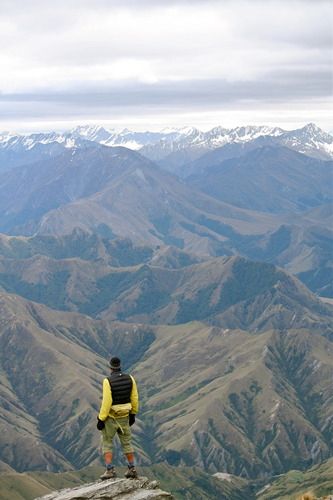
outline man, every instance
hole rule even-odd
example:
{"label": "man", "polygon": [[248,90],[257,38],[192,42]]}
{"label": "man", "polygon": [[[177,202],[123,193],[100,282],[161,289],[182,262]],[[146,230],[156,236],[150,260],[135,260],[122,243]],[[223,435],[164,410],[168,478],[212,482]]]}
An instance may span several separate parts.
{"label": "man", "polygon": [[135,423],[135,415],[138,411],[138,393],[136,383],[132,376],[121,371],[121,360],[117,357],[112,357],[110,361],[111,375],[103,380],[103,398],[98,418],[97,427],[102,433],[102,450],[104,455],[106,470],[100,478],[103,480],[116,477],[115,469],[112,463],[112,442],[116,433],[118,434],[124,455],[127,459],[128,465],[128,470],[124,476],[128,478],[137,478],[138,476],[135,468],[133,448],[131,441],[131,431],[130,427]]}

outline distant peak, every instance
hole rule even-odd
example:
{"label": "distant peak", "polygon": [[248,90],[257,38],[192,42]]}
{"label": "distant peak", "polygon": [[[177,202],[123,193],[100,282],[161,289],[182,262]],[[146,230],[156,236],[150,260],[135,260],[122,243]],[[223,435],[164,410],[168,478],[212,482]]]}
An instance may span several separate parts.
{"label": "distant peak", "polygon": [[184,127],[179,130],[182,133],[186,135],[190,135],[195,134],[200,132],[199,129],[195,128],[196,127],[186,126],[188,127]]}
{"label": "distant peak", "polygon": [[74,128],[69,132],[72,133],[76,133],[85,136],[99,133],[100,132],[108,132],[103,126],[99,125],[89,125],[85,124],[87,125],[80,125]]}
{"label": "distant peak", "polygon": [[303,130],[314,133],[323,133],[322,129],[319,128],[315,123],[311,122],[307,124],[303,127]]}

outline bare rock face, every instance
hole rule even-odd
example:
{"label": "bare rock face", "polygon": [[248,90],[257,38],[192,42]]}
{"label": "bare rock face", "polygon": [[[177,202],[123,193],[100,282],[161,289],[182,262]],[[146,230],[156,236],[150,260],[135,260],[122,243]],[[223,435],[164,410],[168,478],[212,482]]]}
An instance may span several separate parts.
{"label": "bare rock face", "polygon": [[83,499],[98,500],[155,500],[174,499],[173,495],[161,490],[157,481],[150,481],[147,477],[143,477],[136,479],[114,479],[86,484],[75,488],[63,489],[41,497],[34,500],[79,500]]}

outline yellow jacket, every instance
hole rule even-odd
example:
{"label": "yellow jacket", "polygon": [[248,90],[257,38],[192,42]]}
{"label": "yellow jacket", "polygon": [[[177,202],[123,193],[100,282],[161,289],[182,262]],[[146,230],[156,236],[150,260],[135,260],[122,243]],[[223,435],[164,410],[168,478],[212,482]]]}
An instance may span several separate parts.
{"label": "yellow jacket", "polygon": [[130,398],[130,403],[122,404],[112,405],[112,394],[110,384],[106,377],[103,381],[103,396],[100,410],[98,418],[104,422],[109,416],[116,418],[126,417],[130,413],[137,414],[139,407],[139,401],[137,388],[135,380],[131,375],[132,383],[132,388]]}

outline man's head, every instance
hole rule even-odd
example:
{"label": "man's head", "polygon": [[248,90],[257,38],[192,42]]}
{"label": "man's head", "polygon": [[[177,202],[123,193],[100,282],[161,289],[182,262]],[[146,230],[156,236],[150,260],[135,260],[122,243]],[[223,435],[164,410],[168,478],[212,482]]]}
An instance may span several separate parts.
{"label": "man's head", "polygon": [[117,357],[112,357],[110,361],[110,366],[111,370],[119,371],[121,368],[121,360]]}

